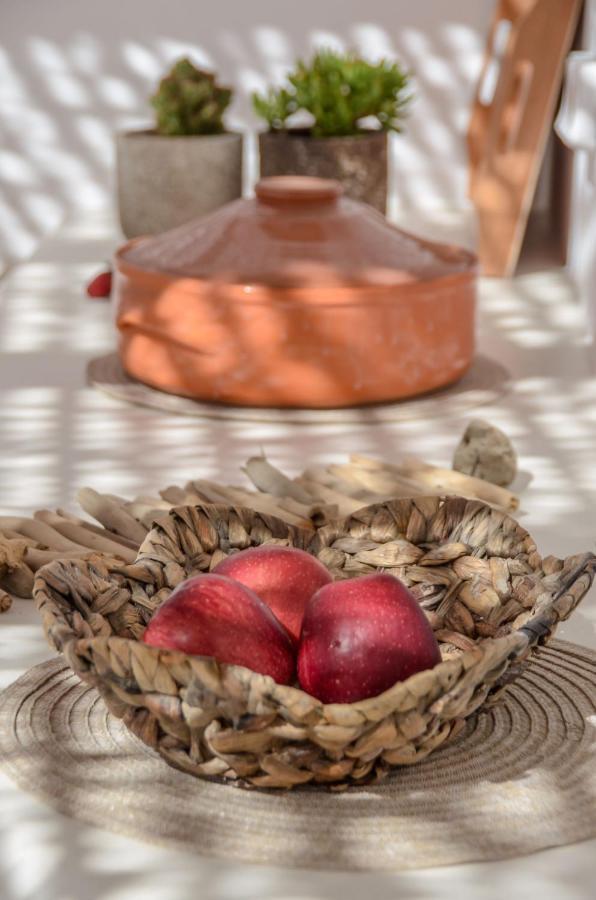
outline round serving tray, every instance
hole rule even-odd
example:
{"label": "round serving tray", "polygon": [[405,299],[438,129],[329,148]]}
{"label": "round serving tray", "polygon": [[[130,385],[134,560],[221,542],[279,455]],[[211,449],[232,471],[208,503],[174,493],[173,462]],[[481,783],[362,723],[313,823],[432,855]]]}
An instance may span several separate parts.
{"label": "round serving tray", "polygon": [[226,859],[300,867],[354,870],[406,869],[509,858],[552,847],[596,837],[596,771],[593,764],[596,742],[596,652],[557,640],[543,649],[496,705],[477,712],[457,739],[415,766],[396,771],[381,784],[332,793],[323,788],[300,787],[290,793],[243,789],[195,778],[169,767],[108,712],[96,691],[78,680],[62,660],[52,660],[32,669],[0,695],[0,767],[21,787],[61,812],[83,822],[143,840]]}
{"label": "round serving tray", "polygon": [[118,354],[114,352],[91,360],[87,368],[87,377],[90,384],[103,393],[122,401],[184,416],[251,422],[314,424],[356,424],[406,421],[416,419],[456,416],[476,407],[495,402],[508,392],[511,386],[510,374],[499,362],[483,355],[477,356],[468,372],[455,385],[412,399],[388,403],[333,409],[278,408],[249,407],[203,402],[158,390],[131,378],[123,369]]}

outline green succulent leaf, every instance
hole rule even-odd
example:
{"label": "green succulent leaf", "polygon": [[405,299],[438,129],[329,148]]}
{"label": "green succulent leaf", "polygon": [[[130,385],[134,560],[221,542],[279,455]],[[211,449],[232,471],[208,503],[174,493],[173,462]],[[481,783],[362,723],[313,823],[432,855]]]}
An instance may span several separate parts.
{"label": "green succulent leaf", "polygon": [[211,73],[198,68],[186,57],[175,62],[168,74],[162,79],[156,92],[151,98],[151,103],[155,111],[157,133],[165,135],[194,135],[222,133],[225,129],[222,116],[232,100],[232,91],[217,84],[215,76]]}
{"label": "green succulent leaf", "polygon": [[361,130],[360,120],[371,117],[377,119],[378,127],[386,131],[400,131],[412,96],[408,89],[410,76],[398,63],[385,60],[373,64],[352,54],[343,55],[329,50],[323,50],[316,53],[309,64],[300,59],[288,77],[289,88],[271,89],[265,94],[253,94],[253,104],[256,114],[264,119],[273,131],[285,128],[289,116],[298,110],[310,112],[314,120],[311,131],[314,136],[337,136],[358,134]]}

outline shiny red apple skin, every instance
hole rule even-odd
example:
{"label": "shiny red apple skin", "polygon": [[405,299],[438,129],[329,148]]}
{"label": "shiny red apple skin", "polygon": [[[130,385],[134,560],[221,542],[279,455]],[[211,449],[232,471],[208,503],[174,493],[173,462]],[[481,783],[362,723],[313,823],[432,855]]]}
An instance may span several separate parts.
{"label": "shiny red apple skin", "polygon": [[300,636],[302,622],[307,603],[315,592],[332,581],[331,573],[314,556],[300,549],[273,545],[264,545],[234,553],[223,560],[214,568],[213,572],[235,579],[255,592],[271,609],[277,618],[297,641]]}
{"label": "shiny red apple skin", "polygon": [[180,584],[156,612],[144,632],[143,641],[151,646],[182,651],[188,654],[213,657],[220,662],[244,666],[256,672],[270,676],[281,685],[291,682],[295,669],[295,644],[290,636],[268,607],[254,592],[232,579],[212,573],[195,576]]}
{"label": "shiny red apple skin", "polygon": [[430,668],[441,661],[438,644],[426,617],[413,596],[396,577],[386,574],[375,574],[329,584],[322,588],[311,598],[305,613],[298,655],[298,679],[303,690],[325,703],[348,703],[376,696],[416,672]]}

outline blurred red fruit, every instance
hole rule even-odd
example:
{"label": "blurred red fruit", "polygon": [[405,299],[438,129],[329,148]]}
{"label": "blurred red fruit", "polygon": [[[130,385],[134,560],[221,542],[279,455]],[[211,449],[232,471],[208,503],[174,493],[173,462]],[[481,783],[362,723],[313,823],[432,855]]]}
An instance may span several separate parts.
{"label": "blurred red fruit", "polygon": [[95,298],[110,298],[112,287],[112,272],[108,270],[100,273],[93,278],[88,284],[86,289],[88,297]]}

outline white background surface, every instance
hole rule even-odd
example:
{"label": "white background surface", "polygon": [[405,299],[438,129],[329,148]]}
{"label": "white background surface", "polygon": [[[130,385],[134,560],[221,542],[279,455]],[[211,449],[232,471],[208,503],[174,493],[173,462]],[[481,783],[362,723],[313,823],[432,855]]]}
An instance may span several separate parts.
{"label": "white background surface", "polygon": [[561,134],[564,141],[575,151],[571,203],[571,226],[569,240],[569,268],[579,288],[583,305],[587,312],[593,334],[596,335],[596,106],[596,0],[587,0],[585,5],[582,47],[583,53],[579,54],[586,61],[582,73],[585,83],[584,89],[575,93],[573,81],[566,80],[560,118]]}
{"label": "white background surface", "polygon": [[[351,450],[387,458],[409,451],[447,466],[467,416],[376,425],[368,414],[355,426],[295,426],[184,419],[120,404],[84,387],[84,367],[89,357],[113,348],[109,307],[83,297],[82,285],[118,240],[112,225],[97,218],[71,224],[43,245],[36,258],[12,271],[0,285],[0,510],[5,513],[30,513],[36,508],[73,504],[74,491],[84,484],[123,495],[146,492],[196,476],[238,481],[241,462],[263,445],[273,462],[294,473],[309,462],[335,461]],[[435,897],[462,900],[503,900],[503,896],[549,900],[586,900],[595,896],[596,840],[503,863],[462,866],[401,874],[333,874],[236,865],[148,846],[69,821],[23,793],[0,774],[0,897],[4,900],[306,900],[346,900]],[[515,378],[515,388],[496,405],[478,411],[511,434],[521,457],[522,522],[535,537],[542,552],[562,555],[593,548],[596,531],[596,382],[581,312],[565,274],[544,269],[509,281],[487,280],[481,286],[481,349],[503,363]],[[17,601],[11,611],[0,618],[0,684],[5,686],[28,667],[50,656],[31,601]],[[596,648],[596,599],[593,592],[558,635]],[[457,238],[451,221],[436,226]]]}
{"label": "white background surface", "polygon": [[112,131],[152,121],[147,99],[171,62],[187,52],[198,63],[214,69],[238,91],[228,119],[231,128],[254,130],[259,125],[251,110],[250,93],[280,80],[298,55],[309,55],[315,45],[358,50],[371,58],[394,55],[413,72],[417,97],[405,135],[394,140],[395,183],[391,201],[400,205],[462,207],[466,202],[466,133],[471,99],[479,71],[494,0],[425,0],[409,3],[386,0],[264,0],[200,2],[185,0],[0,0],[0,269],[12,259],[26,257],[37,245],[40,235],[50,232],[72,210],[105,208],[112,196]]}

